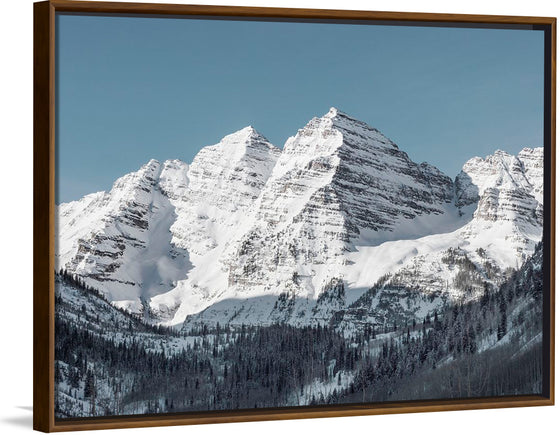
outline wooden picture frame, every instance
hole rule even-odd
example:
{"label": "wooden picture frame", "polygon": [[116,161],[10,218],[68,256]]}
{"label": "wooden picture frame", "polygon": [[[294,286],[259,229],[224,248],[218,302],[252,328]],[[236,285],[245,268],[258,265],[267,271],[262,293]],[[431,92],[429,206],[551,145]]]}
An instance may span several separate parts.
{"label": "wooden picture frame", "polygon": [[[553,405],[554,401],[555,245],[556,41],[556,18],[361,11],[207,6],[168,4],[123,3],[52,0],[34,3],[34,267],[34,340],[33,393],[34,429],[45,432],[198,424],[385,414]],[[218,17],[265,20],[283,19],[305,21],[319,20],[323,22],[363,22],[412,25],[494,27],[502,28],[522,26],[543,31],[545,43],[544,145],[545,149],[544,194],[544,264],[547,272],[544,276],[543,313],[543,395],[532,395],[455,399],[312,406],[242,410],[193,412],[183,413],[60,419],[55,418],[55,376],[54,372],[55,314],[55,181],[56,174],[55,137],[55,42],[56,26],[55,17],[56,13],[97,14],[118,14],[151,16]]]}

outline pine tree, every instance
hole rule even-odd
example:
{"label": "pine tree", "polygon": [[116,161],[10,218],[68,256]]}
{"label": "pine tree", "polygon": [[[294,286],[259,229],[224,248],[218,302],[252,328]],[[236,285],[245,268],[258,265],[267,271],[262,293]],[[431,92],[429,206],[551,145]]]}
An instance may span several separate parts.
{"label": "pine tree", "polygon": [[95,382],[93,373],[91,370],[87,370],[86,378],[84,388],[84,397],[86,398],[93,397],[95,394]]}

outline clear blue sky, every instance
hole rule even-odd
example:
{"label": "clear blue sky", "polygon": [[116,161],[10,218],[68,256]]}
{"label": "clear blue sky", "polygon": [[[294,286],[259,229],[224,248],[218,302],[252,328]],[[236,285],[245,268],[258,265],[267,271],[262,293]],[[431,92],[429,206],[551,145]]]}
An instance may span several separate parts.
{"label": "clear blue sky", "polygon": [[498,148],[515,153],[525,146],[543,146],[543,31],[476,29],[232,21],[61,15],[57,17],[57,128],[58,202],[66,202],[96,191],[109,189],[116,178],[138,168],[153,157],[159,160],[178,158],[190,163],[198,150],[245,126],[252,125],[279,147],[313,116],[322,116],[332,105],[380,130],[416,161],[427,161],[454,178],[465,161],[475,155],[485,156]]}

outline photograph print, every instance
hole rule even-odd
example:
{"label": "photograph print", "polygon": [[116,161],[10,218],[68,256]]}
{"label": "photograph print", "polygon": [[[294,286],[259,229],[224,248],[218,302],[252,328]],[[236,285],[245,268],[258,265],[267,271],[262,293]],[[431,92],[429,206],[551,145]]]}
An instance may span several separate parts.
{"label": "photograph print", "polygon": [[545,136],[545,38],[543,30],[511,27],[401,25],[306,21],[155,17],[56,13],[55,418],[61,419],[428,400],[543,395],[546,381],[544,302],[547,296],[547,191],[545,176],[551,150]]}

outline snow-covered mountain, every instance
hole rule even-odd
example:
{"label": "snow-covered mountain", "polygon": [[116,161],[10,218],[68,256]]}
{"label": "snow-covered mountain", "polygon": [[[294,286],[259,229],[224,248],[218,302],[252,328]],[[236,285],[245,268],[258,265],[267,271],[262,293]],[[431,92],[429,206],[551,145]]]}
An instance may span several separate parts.
{"label": "snow-covered mountain", "polygon": [[484,159],[476,157],[468,161],[454,181],[428,163],[417,164],[379,131],[333,108],[321,118],[315,118],[288,140],[281,152],[250,126],[224,138],[219,144],[203,148],[190,165],[177,161],[151,162],[116,181],[111,191],[97,193],[58,207],[57,266],[84,277],[87,284],[99,289],[116,305],[149,314],[154,321],[170,324],[205,322],[265,324],[284,320],[293,324],[329,323],[369,289],[375,286],[377,299],[370,300],[378,320],[408,315],[420,316],[451,298],[475,298],[488,286],[496,286],[506,278],[508,268],[518,268],[542,237],[543,197],[543,148],[525,148],[516,157],[499,150]]}
{"label": "snow-covered mountain", "polygon": [[250,126],[233,134],[225,137],[219,144],[203,148],[195,157],[189,168],[188,175],[190,182],[185,199],[177,208],[177,218],[170,230],[174,237],[173,242],[185,249],[189,252],[192,267],[185,271],[183,279],[178,281],[172,291],[152,298],[150,307],[154,315],[162,320],[183,319],[189,314],[197,313],[217,300],[228,285],[223,263],[220,260],[224,251],[229,245],[237,231],[248,223],[248,216],[253,205],[258,198],[273,169],[281,151]]}
{"label": "snow-covered mountain", "polygon": [[[375,129],[332,108],[324,117],[313,119],[293,137],[288,139],[274,169],[253,209],[251,224],[241,228],[222,259],[227,271],[227,288],[220,288],[220,302],[204,312],[202,318],[211,323],[225,319],[241,323],[253,323],[265,320],[288,321],[298,324],[309,323],[320,312],[325,316],[325,307],[317,307],[318,299],[333,279],[343,278],[349,265],[348,254],[356,250],[357,245],[376,245],[382,240],[402,238],[406,223],[417,217],[431,217],[440,222],[454,220],[458,215],[452,204],[453,194],[453,181],[431,165],[414,163],[397,146]],[[422,233],[433,231],[429,226],[415,231]],[[181,315],[193,313],[180,310]]]}
{"label": "snow-covered mountain", "polygon": [[[454,231],[431,235],[412,240],[401,240],[359,249],[365,258],[357,275],[358,286],[380,279],[375,285],[345,311],[343,323],[350,324],[373,321],[382,324],[389,321],[404,321],[412,317],[421,318],[436,309],[448,300],[468,300],[480,297],[486,288],[495,289],[508,278],[511,270],[519,268],[531,254],[542,237],[543,177],[543,148],[525,148],[516,157],[499,150],[484,159],[476,157],[466,163],[455,181],[455,203],[463,216],[468,218],[468,222]],[[336,322],[341,322],[341,312]]]}
{"label": "snow-covered mountain", "polygon": [[189,182],[186,176],[188,165],[178,161],[159,162],[152,160],[135,172],[128,174],[118,179],[109,192],[100,192],[88,195],[78,201],[62,204],[58,207],[57,220],[57,268],[62,268],[85,278],[86,282],[104,292],[110,300],[119,302],[123,306],[139,312],[141,308],[141,301],[146,300],[158,293],[170,290],[176,280],[184,277],[184,272],[190,265],[188,252],[172,242],[170,228],[176,219],[175,208],[172,203],[178,201],[169,195],[171,185],[179,201]]}
{"label": "snow-covered mountain", "polygon": [[57,266],[85,278],[86,283],[100,290],[118,306],[139,312],[149,299],[172,289],[193,270],[195,265],[204,267],[204,258],[214,256],[213,251],[227,241],[227,236],[236,226],[246,210],[258,195],[272,168],[280,151],[252,128],[248,127],[224,138],[219,144],[202,148],[190,166],[176,159],[162,163],[152,160],[138,171],[117,179],[110,191],[89,195],[78,201],[62,204],[58,207]]}

